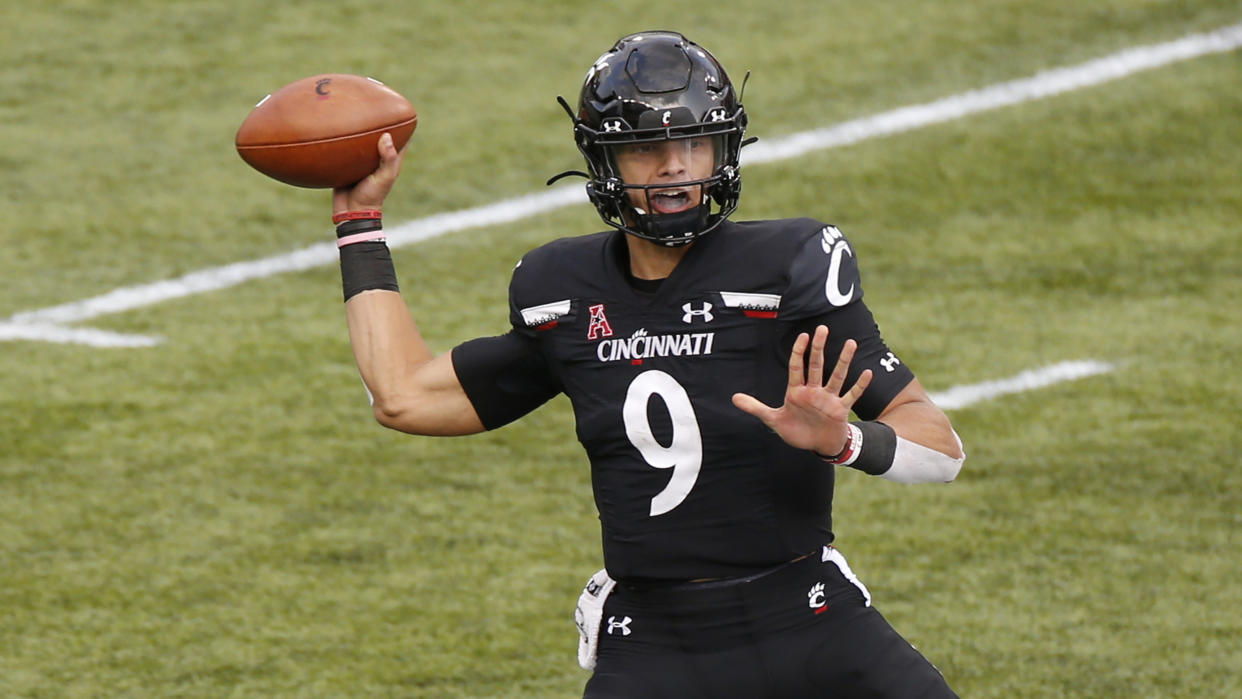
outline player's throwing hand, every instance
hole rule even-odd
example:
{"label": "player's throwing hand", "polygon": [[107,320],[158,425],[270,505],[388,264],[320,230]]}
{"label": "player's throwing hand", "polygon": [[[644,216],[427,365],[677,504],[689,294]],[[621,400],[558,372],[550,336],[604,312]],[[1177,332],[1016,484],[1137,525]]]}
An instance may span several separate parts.
{"label": "player's throwing hand", "polygon": [[338,187],[333,190],[333,214],[351,211],[368,210],[381,210],[385,199],[392,188],[400,172],[402,161],[408,145],[398,151],[390,133],[383,133],[376,145],[380,158],[380,164],[376,171],[357,183],[346,187]]}
{"label": "player's throwing hand", "polygon": [[819,325],[811,339],[803,332],[795,341],[790,355],[788,382],[784,405],[778,408],[768,406],[752,396],[742,393],[733,394],[732,401],[736,407],[758,418],[793,447],[812,450],[825,457],[840,453],[847,442],[850,411],[871,381],[872,373],[869,369],[862,372],[855,384],[842,394],[842,389],[857,346],[854,340],[847,340],[826,385],[823,380],[826,341],[829,333],[827,326]]}

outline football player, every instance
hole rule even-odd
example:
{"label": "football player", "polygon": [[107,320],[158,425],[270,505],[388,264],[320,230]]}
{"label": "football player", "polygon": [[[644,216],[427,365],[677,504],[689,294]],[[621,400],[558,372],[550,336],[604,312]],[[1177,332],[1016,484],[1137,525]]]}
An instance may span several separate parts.
{"label": "football player", "polygon": [[741,189],[739,159],[748,118],[725,68],[705,49],[674,32],[654,31],[625,36],[591,65],[575,111],[563,100],[587,169],[585,189],[609,230],[552,241],[524,255],[512,274],[508,333],[464,342],[440,357],[429,351],[401,298],[381,227],[382,204],[398,176],[402,158],[386,135],[380,142],[381,166],[370,178],[333,194],[350,339],[378,421],[387,427],[420,435],[464,435],[505,426],[562,392],[569,397],[590,468],[601,525],[604,569],[590,579],[577,609],[581,663],[594,671],[585,688],[586,697],[954,697],[940,672],[889,625],[832,541],[831,509],[835,467],[846,466],[899,482],[949,482],[957,475],[965,455],[950,422],[883,339],[864,300],[856,252],[841,230],[811,218],[731,222]]}

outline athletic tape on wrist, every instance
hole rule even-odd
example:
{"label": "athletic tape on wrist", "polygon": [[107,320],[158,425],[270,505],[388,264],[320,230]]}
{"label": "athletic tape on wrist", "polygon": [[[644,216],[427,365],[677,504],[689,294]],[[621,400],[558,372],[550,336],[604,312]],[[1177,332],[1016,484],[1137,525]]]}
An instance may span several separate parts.
{"label": "athletic tape on wrist", "polygon": [[861,433],[861,445],[853,462],[849,466],[872,475],[880,475],[889,470],[892,465],[896,449],[897,435],[890,426],[882,422],[874,421],[861,421],[850,423]]}
{"label": "athletic tape on wrist", "polygon": [[373,289],[399,291],[397,279],[390,252],[385,242],[378,241],[352,243],[340,249],[340,262],[344,300],[347,301],[360,292]]}
{"label": "athletic tape on wrist", "polygon": [[907,484],[953,481],[959,473],[964,461],[965,455],[960,438],[954,430],[953,435],[963,455],[959,458],[953,458],[941,452],[910,441],[900,437],[896,439],[895,453],[891,468],[879,475],[884,479]]}

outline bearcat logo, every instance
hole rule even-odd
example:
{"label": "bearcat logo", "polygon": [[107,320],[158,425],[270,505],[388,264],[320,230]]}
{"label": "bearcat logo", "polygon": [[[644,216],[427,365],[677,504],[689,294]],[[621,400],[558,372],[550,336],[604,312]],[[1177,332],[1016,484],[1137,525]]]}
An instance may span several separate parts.
{"label": "bearcat logo", "polygon": [[831,257],[828,275],[825,284],[825,295],[830,304],[836,307],[841,307],[847,305],[853,300],[855,289],[853,283],[844,291],[840,289],[840,277],[844,255],[853,257],[854,253],[841,232],[835,226],[825,226],[821,232],[821,246],[824,252]]}
{"label": "bearcat logo", "polygon": [[828,610],[828,605],[825,592],[825,586],[823,582],[817,582],[810,590],[807,594],[808,598],[808,606],[813,610],[816,615],[820,614]]}
{"label": "bearcat logo", "polygon": [[711,355],[715,333],[690,333],[663,335],[649,335],[645,329],[640,329],[628,338],[601,341],[597,346],[597,357],[600,362],[609,362],[627,360],[637,364],[646,359],[656,357],[674,357]]}

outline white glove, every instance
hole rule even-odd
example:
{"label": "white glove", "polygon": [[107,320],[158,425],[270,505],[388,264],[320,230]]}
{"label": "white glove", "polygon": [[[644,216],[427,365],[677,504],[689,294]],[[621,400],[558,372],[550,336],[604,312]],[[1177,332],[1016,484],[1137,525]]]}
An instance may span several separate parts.
{"label": "white glove", "polygon": [[588,580],[578,601],[574,614],[575,622],[579,632],[578,663],[584,670],[593,670],[596,663],[599,633],[605,601],[616,583],[602,568]]}

